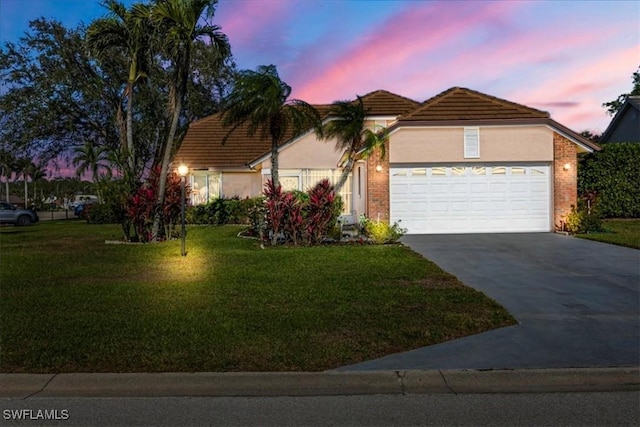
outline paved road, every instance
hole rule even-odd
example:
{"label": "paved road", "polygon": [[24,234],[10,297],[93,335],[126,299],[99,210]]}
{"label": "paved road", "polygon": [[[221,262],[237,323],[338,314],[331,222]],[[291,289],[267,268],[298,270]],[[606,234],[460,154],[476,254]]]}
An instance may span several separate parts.
{"label": "paved road", "polygon": [[475,369],[640,366],[640,251],[551,233],[525,234],[429,235],[405,236],[402,242],[458,277],[466,284],[482,291],[506,307],[519,320],[517,325],[453,341],[340,368],[344,370],[365,369]]}
{"label": "paved road", "polygon": [[37,213],[41,221],[59,220],[66,219],[77,219],[73,212],[74,211],[38,211]]}
{"label": "paved road", "polygon": [[[410,425],[515,426],[561,425],[568,426],[640,425],[640,392],[591,393],[427,395],[389,395],[300,397],[142,398],[98,398],[6,400],[0,399],[0,425],[125,426],[325,426],[329,425],[352,426]],[[38,417],[38,411],[47,411],[52,416],[57,416],[59,421],[28,420],[16,421],[17,416]]]}

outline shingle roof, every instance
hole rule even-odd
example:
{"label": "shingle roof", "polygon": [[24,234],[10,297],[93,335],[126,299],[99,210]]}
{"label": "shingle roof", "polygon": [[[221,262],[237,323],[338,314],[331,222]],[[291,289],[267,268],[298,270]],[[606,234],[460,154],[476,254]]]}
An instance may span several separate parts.
{"label": "shingle roof", "polygon": [[419,102],[410,99],[384,90],[376,90],[378,91],[371,92],[361,97],[364,105],[367,111],[370,116],[399,116],[411,112],[421,105]]}
{"label": "shingle roof", "polygon": [[[253,160],[269,152],[271,147],[270,139],[263,139],[259,132],[251,137],[247,135],[247,126],[240,127],[232,132],[223,146],[222,141],[230,129],[223,126],[221,112],[191,123],[178,152],[176,156],[176,161],[186,164],[193,169],[213,168],[220,169],[243,169]],[[314,105],[322,117],[327,117],[329,105]],[[290,140],[294,136],[291,132],[285,137],[284,141]]]}
{"label": "shingle roof", "polygon": [[[370,116],[395,116],[400,118],[390,129],[406,126],[472,123],[476,124],[529,123],[546,124],[568,136],[583,145],[599,151],[597,145],[551,119],[549,113],[465,88],[454,87],[421,103],[387,91],[379,90],[361,96]],[[270,140],[261,138],[259,134],[252,137],[247,136],[246,127],[240,127],[231,134],[224,146],[221,142],[229,129],[222,126],[221,113],[192,122],[176,157],[177,161],[185,163],[193,169],[213,168],[220,169],[244,169],[251,163],[268,154],[270,150]],[[328,117],[331,105],[314,105],[324,120]],[[295,135],[289,134],[283,142],[290,142]]]}
{"label": "shingle roof", "polygon": [[447,121],[472,121],[549,118],[549,113],[465,88],[453,87],[425,101],[421,107],[399,118],[400,122],[418,121],[422,122]]}

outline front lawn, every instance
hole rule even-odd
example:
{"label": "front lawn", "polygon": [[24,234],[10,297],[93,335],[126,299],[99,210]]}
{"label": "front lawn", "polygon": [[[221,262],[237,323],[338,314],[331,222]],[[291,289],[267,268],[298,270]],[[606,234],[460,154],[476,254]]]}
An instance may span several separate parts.
{"label": "front lawn", "polygon": [[630,247],[640,249],[640,219],[614,219],[612,220],[606,220],[602,223],[606,231],[597,233],[579,234],[578,237],[612,244]]}
{"label": "front lawn", "polygon": [[304,248],[260,248],[253,240],[237,238],[238,227],[189,227],[187,242],[188,257],[180,257],[180,241],[151,245],[107,245],[104,240],[119,239],[119,226],[89,225],[83,222],[57,221],[40,223],[31,227],[1,227],[0,233],[0,372],[54,373],[58,372],[263,371],[314,371],[328,369],[513,324],[514,320],[500,305],[460,283],[457,279],[403,246],[335,246]]}

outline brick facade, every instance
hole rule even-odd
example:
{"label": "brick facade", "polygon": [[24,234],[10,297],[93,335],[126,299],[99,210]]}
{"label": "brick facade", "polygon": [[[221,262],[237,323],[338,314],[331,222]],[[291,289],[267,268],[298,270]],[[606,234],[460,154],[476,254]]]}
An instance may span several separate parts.
{"label": "brick facade", "polygon": [[[390,206],[389,197],[390,193],[389,182],[389,150],[387,141],[386,151],[386,155],[382,160],[377,149],[367,160],[367,190],[368,188],[366,214],[369,219],[376,220],[383,220],[388,221],[390,216]],[[379,165],[382,169],[380,171],[376,170]]]}
{"label": "brick facade", "polygon": [[[553,177],[553,201],[554,210],[553,215],[554,225],[556,229],[560,228],[564,219],[571,209],[577,202],[577,146],[564,137],[554,132],[553,137],[554,154]],[[569,168],[565,169],[566,164]]]}

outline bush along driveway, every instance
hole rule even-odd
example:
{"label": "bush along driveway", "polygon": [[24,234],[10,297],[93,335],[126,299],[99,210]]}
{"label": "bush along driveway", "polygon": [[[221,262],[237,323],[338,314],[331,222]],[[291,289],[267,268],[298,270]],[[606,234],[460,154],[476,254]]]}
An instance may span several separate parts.
{"label": "bush along driveway", "polygon": [[338,245],[311,247],[280,247],[261,249],[255,240],[237,238],[240,227],[188,227],[187,257],[180,256],[180,241],[143,245],[107,245],[104,241],[120,239],[119,225],[89,225],[83,222],[51,221],[32,228],[3,228],[0,232],[1,253],[0,264],[0,340],[2,344],[1,372],[150,372],[179,371],[318,371],[371,359],[513,324],[514,320],[506,310],[480,292],[470,288],[419,255],[400,245]]}
{"label": "bush along driveway", "polygon": [[350,366],[344,369],[435,369],[568,368],[583,367],[640,366],[640,287],[639,254],[638,250],[550,233],[498,234],[406,236],[402,240],[415,250],[456,275],[467,284],[485,293],[506,307],[517,318],[518,325]]}

